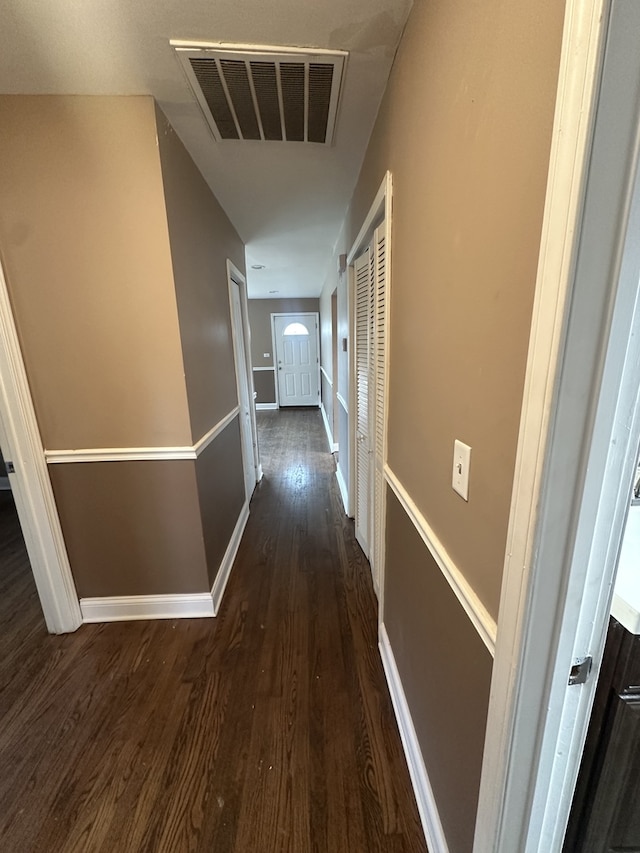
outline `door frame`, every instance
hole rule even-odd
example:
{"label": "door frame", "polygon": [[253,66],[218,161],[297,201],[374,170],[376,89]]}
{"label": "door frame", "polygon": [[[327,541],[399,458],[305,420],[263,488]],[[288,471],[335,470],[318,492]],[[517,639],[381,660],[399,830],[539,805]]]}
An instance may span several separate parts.
{"label": "door frame", "polygon": [[[589,721],[606,634],[618,555],[628,508],[640,440],[640,306],[639,302],[640,254],[636,236],[640,228],[640,188],[638,177],[640,64],[633,38],[640,26],[640,8],[629,0],[568,0],[541,246],[512,499],[474,847],[474,853],[560,853]],[[591,654],[594,668],[585,684],[568,687],[567,678],[573,661]]]}
{"label": "door frame", "polygon": [[[320,391],[321,387],[320,354],[320,317],[319,312],[309,312],[302,311],[298,312],[276,312],[270,314],[272,345],[274,368],[275,396],[277,409],[280,407],[279,396],[279,384],[277,360],[277,345],[275,330],[275,324],[276,318],[285,317],[298,317],[307,316],[315,318],[316,334],[317,364],[317,386]],[[319,406],[321,397],[319,394],[318,399],[318,408]]]}
{"label": "door frame", "polygon": [[[250,427],[252,448],[251,457],[245,461],[246,451],[241,431],[241,442],[243,450],[243,465],[247,464],[253,468],[254,487],[262,479],[263,473],[260,459],[255,408],[254,402],[255,396],[253,381],[253,369],[251,357],[251,346],[247,296],[246,277],[233,263],[229,258],[226,262],[230,313],[234,359],[234,368],[238,385],[242,382],[246,388],[249,406]],[[236,318],[233,304],[232,289],[235,285],[239,289],[241,317]],[[236,353],[241,347],[243,351],[246,371],[244,375],[240,372]],[[240,413],[242,417],[242,404],[239,398]],[[251,494],[246,494],[247,503],[251,498]],[[245,475],[245,487],[247,479]],[[240,393],[238,388],[238,397]]]}
{"label": "door frame", "polygon": [[[348,324],[350,344],[348,351],[348,372],[349,382],[348,395],[349,479],[347,491],[349,517],[355,517],[356,486],[356,437],[357,427],[356,414],[357,410],[356,403],[357,388],[355,350],[356,330],[355,289],[356,285],[354,263],[371,242],[377,226],[384,220],[385,226],[385,286],[386,290],[384,343],[385,351],[383,414],[383,468],[385,472],[385,487],[381,496],[381,517],[383,526],[386,530],[386,497],[388,449],[388,415],[390,360],[390,325],[391,315],[393,187],[392,172],[387,170],[362,225],[347,255],[348,289]],[[383,548],[378,557],[379,564],[376,571],[379,586],[378,592],[378,622],[382,625],[384,617],[385,554]]]}
{"label": "door frame", "polygon": [[73,632],[83,623],[82,615],[63,536],[36,417],[10,301],[4,270],[0,261],[0,442],[6,460],[13,461],[17,473],[8,474],[34,578],[48,631],[56,634]]}

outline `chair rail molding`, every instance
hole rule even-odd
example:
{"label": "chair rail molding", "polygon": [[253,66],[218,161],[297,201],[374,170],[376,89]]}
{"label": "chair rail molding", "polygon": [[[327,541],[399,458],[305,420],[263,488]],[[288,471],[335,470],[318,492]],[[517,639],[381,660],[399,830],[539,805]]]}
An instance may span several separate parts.
{"label": "chair rail molding", "polygon": [[193,445],[177,446],[163,446],[103,448],[92,448],[61,450],[46,450],[44,454],[47,464],[57,464],[87,462],[149,461],[158,460],[195,460],[208,447],[239,414],[240,409],[237,405]]}

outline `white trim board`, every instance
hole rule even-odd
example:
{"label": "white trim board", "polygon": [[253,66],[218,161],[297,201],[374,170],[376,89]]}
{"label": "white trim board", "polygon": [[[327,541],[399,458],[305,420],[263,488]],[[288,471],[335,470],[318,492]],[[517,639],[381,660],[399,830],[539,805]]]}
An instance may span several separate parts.
{"label": "white trim board", "polygon": [[220,435],[229,424],[233,421],[240,411],[240,407],[236,406],[201,438],[193,447],[197,457],[206,449],[211,442]]}
{"label": "white trim board", "polygon": [[246,501],[242,508],[213,584],[211,594],[213,603],[214,615],[218,614],[224,593],[242,538],[250,513],[248,500]]}
{"label": "white trim board", "polygon": [[183,618],[205,618],[214,616],[214,607],[211,593],[205,593],[100,597],[79,599],[84,623]]}
{"label": "white trim board", "polygon": [[[590,713],[609,614],[611,590],[621,532],[628,505],[638,446],[638,283],[640,276],[637,239],[640,193],[637,182],[639,57],[635,38],[640,25],[639,4],[590,0],[567,0],[556,109],[504,569],[497,648],[493,672],[474,847],[474,853],[557,853],[561,850]],[[571,664],[586,654],[594,656],[592,676],[582,685],[567,686]]]}
{"label": "white trim board", "polygon": [[320,369],[321,373],[325,378],[331,388],[333,388],[333,381],[324,367],[321,364]]}
{"label": "white trim board", "polygon": [[41,439],[1,261],[0,263],[0,438],[5,460],[13,461],[16,470],[9,477],[16,506],[47,629],[50,633],[63,633],[75,631],[83,621],[46,463]]}
{"label": "white trim board", "polygon": [[379,624],[379,648],[406,759],[427,845],[430,853],[450,853],[439,815],[435,799],[422,754],[408,704],[384,623]]}
{"label": "white trim board", "polygon": [[459,601],[490,654],[494,657],[497,631],[497,624],[488,612],[473,589],[452,559],[437,535],[388,464],[384,464],[385,479],[410,519],[456,597]]}
{"label": "white trim board", "polygon": [[187,594],[171,594],[126,596],[92,597],[79,599],[84,623],[162,619],[195,618],[210,618],[216,616],[219,611],[222,598],[249,515],[249,505],[246,501],[242,508],[219,568],[211,592]]}
{"label": "white trim board", "polygon": [[238,405],[192,446],[104,448],[64,450],[45,450],[44,455],[48,464],[59,464],[83,462],[153,461],[164,460],[192,460],[197,458],[221,433],[234,419],[239,414],[239,406]]}
{"label": "white trim board", "polygon": [[256,403],[255,406],[256,411],[269,411],[278,410],[279,407],[277,403]]}
{"label": "white trim board", "polygon": [[336,468],[336,477],[345,512],[346,515],[349,516],[348,491],[346,483],[344,479],[343,473],[339,464],[338,464]]}
{"label": "white trim board", "polygon": [[328,420],[325,408],[323,403],[321,400],[320,409],[327,436],[330,452],[333,453],[338,450],[338,445],[333,441],[333,437]]}

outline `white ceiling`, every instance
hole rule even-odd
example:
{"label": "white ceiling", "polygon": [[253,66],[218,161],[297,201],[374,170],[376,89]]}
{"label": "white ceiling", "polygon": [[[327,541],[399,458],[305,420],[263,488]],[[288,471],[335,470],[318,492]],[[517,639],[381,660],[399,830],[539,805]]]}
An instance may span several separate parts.
{"label": "white ceiling", "polygon": [[[412,0],[185,0],[65,0],[57,3],[40,0],[0,0],[0,92],[7,94],[148,94],[155,96],[246,244],[249,296],[269,296],[318,296],[322,287],[344,214],[352,193],[395,52]],[[170,44],[169,39],[341,49],[349,52],[334,146],[275,142],[214,142]],[[264,270],[252,271],[251,264],[265,264]]]}

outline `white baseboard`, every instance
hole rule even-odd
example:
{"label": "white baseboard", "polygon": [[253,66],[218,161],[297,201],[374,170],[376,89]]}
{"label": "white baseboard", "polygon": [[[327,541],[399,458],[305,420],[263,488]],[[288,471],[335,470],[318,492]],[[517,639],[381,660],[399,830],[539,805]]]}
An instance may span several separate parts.
{"label": "white baseboard", "polygon": [[256,403],[255,405],[256,411],[274,410],[278,410],[278,403]]}
{"label": "white baseboard", "polygon": [[343,476],[342,471],[339,464],[336,469],[336,476],[344,507],[346,515],[348,515],[348,491],[346,483]]}
{"label": "white baseboard", "polygon": [[327,436],[330,452],[334,453],[337,449],[337,446],[334,442],[332,432],[329,423],[325,408],[323,403],[321,401],[320,408]]}
{"label": "white baseboard", "polygon": [[80,607],[84,623],[164,619],[214,617],[213,599],[210,592],[204,593],[98,597],[80,599]]}
{"label": "white baseboard", "polygon": [[203,593],[100,597],[80,599],[80,607],[84,623],[162,619],[193,618],[212,617],[217,615],[224,590],[249,516],[249,506],[246,501],[240,514],[211,591]]}
{"label": "white baseboard", "polygon": [[263,476],[263,468],[261,463],[259,463],[257,469],[257,477],[256,482],[258,483],[262,480]]}
{"label": "white baseboard", "polygon": [[410,712],[386,629],[383,623],[379,625],[379,647],[397,721],[427,845],[430,853],[450,853],[438,812],[435,799],[424,762]]}
{"label": "white baseboard", "polygon": [[213,605],[213,616],[218,614],[223,595],[242,537],[249,515],[249,504],[245,501],[239,516],[231,538],[224,555],[219,569],[213,584],[211,594]]}

